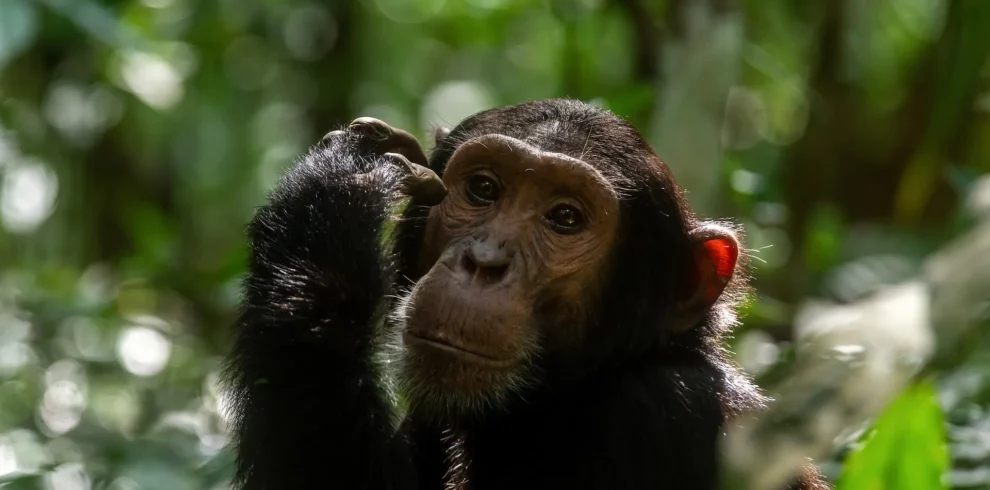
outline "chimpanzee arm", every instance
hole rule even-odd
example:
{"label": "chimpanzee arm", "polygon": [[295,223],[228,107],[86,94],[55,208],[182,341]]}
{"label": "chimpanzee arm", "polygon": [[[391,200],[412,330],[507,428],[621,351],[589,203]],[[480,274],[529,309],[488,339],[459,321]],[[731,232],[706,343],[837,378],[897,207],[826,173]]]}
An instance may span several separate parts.
{"label": "chimpanzee arm", "polygon": [[369,127],[353,124],[347,131],[331,133],[284,177],[248,227],[250,254],[240,318],[236,325],[236,340],[225,370],[231,405],[233,441],[237,449],[236,483],[244,490],[273,490],[310,488],[401,489],[416,479],[405,442],[394,435],[392,406],[382,390],[380,370],[373,359],[377,340],[374,326],[382,296],[389,286],[389,272],[380,241],[382,226],[397,192],[408,186],[412,165],[401,156],[375,150],[407,150],[382,139],[382,123]]}

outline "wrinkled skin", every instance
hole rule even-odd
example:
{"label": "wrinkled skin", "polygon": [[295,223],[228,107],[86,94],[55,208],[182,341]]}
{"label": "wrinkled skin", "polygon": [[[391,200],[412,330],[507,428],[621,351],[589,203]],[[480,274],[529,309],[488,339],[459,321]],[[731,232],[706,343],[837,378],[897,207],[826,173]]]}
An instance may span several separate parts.
{"label": "wrinkled skin", "polygon": [[[586,299],[595,274],[603,269],[618,223],[618,201],[614,189],[592,166],[566,155],[547,152],[515,139],[488,135],[463,144],[452,157],[443,177],[449,197],[430,211],[421,262],[430,269],[414,287],[404,312],[403,338],[408,345],[405,357],[407,392],[414,404],[442,401],[444,406],[473,406],[497,401],[527,380],[531,359],[545,347],[560,346],[562,338],[578,336],[579,324],[568,331],[542,330],[536,316],[536,308],[545,297],[576,304]],[[476,195],[489,192],[490,201]]]}

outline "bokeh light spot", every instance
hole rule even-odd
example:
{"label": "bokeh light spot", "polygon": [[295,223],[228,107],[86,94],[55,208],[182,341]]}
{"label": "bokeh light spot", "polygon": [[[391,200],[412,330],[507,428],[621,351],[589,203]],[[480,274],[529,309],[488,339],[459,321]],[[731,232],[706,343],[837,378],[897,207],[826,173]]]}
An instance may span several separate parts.
{"label": "bokeh light spot", "polygon": [[494,106],[494,98],[490,90],[479,82],[466,80],[468,81],[449,81],[436,86],[424,99],[420,117],[422,127],[427,128],[438,126],[452,127],[468,116]]}
{"label": "bokeh light spot", "polygon": [[18,473],[36,471],[39,467],[51,463],[51,456],[42,445],[36,432],[25,429],[16,429],[0,435],[0,477]]}
{"label": "bokeh light spot", "polygon": [[308,61],[315,60],[332,48],[337,39],[338,30],[336,22],[324,7],[314,4],[299,7],[290,12],[286,17],[283,29],[283,40],[288,51],[294,56],[299,59]]}
{"label": "bokeh light spot", "polygon": [[9,445],[5,444],[0,444],[0,477],[14,473],[18,470],[16,455],[13,448]]}
{"label": "bokeh light spot", "polygon": [[38,410],[38,414],[45,428],[54,435],[64,434],[76,427],[81,420],[83,411],[87,405],[87,379],[82,366],[77,362],[70,360],[62,360],[50,365],[45,374],[46,385],[41,404]]}
{"label": "bokeh light spot", "polygon": [[759,174],[749,171],[740,169],[732,172],[730,180],[732,188],[738,192],[745,194],[756,194],[763,188],[763,178]]}
{"label": "bokeh light spot", "polygon": [[13,233],[30,233],[36,230],[53,212],[58,191],[58,179],[54,172],[38,160],[22,160],[20,164],[6,172],[0,192],[0,218],[2,218],[4,228]]}
{"label": "bokeh light spot", "polygon": [[154,329],[142,326],[128,327],[121,333],[117,345],[118,358],[125,369],[133,374],[144,377],[152,376],[160,372],[166,365],[171,352],[171,342],[162,334]]}
{"label": "bokeh light spot", "polygon": [[0,376],[9,376],[15,373],[25,366],[35,361],[36,356],[30,345],[20,342],[12,342],[0,344]]}
{"label": "bokeh light spot", "polygon": [[45,479],[46,487],[51,490],[88,490],[92,488],[91,480],[81,463],[68,463],[59,466],[53,471],[45,475]]}
{"label": "bokeh light spot", "polygon": [[44,102],[43,111],[46,119],[67,141],[78,146],[87,146],[92,143],[93,139],[107,127],[117,122],[123,110],[122,104],[113,93],[100,87],[90,88],[70,83],[60,82],[52,86]]}
{"label": "bokeh light spot", "polygon": [[128,52],[123,55],[123,62],[120,69],[120,76],[125,87],[141,100],[151,107],[162,110],[167,110],[176,105],[184,97],[184,89],[182,77],[177,69],[160,56],[141,52]]}
{"label": "bokeh light spot", "polygon": [[142,414],[141,403],[138,393],[131,387],[126,385],[118,385],[116,386],[108,386],[94,387],[91,404],[93,412],[102,425],[121,433],[130,433]]}
{"label": "bokeh light spot", "polygon": [[769,334],[762,330],[753,330],[742,335],[736,345],[736,358],[742,367],[749,373],[755,376],[759,375],[775,364],[779,358],[780,348]]}

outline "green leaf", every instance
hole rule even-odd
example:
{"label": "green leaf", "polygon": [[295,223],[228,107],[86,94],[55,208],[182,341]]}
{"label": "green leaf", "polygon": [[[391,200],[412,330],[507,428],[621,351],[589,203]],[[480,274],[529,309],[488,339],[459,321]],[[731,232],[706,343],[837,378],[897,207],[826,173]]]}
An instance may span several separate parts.
{"label": "green leaf", "polygon": [[922,381],[909,388],[887,408],[861,442],[859,447],[848,456],[836,490],[934,490],[947,488],[944,477],[949,466],[949,456],[947,448],[943,415],[937,400],[936,389],[931,381]]}
{"label": "green leaf", "polygon": [[7,62],[25,49],[33,42],[38,29],[37,8],[31,0],[2,0],[0,4],[0,67],[4,66]]}

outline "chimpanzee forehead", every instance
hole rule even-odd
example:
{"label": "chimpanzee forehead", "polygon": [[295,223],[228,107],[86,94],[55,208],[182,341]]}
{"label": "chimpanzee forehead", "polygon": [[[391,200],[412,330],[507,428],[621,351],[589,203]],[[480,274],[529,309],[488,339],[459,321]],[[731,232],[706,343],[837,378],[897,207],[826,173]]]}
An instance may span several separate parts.
{"label": "chimpanzee forehead", "polygon": [[627,124],[609,113],[597,111],[589,114],[585,111],[564,111],[545,113],[534,113],[523,108],[510,108],[494,113],[482,113],[478,119],[455,129],[451,134],[458,142],[489,134],[497,134],[511,137],[525,142],[546,152],[563,154],[592,163],[602,154],[603,150],[616,143],[617,138],[628,140],[618,146],[631,146],[630,138],[639,139],[635,131],[620,131],[629,128]]}
{"label": "chimpanzee forehead", "polygon": [[545,152],[564,154],[585,162],[595,168],[617,189],[632,190],[649,181],[659,181],[660,187],[674,187],[669,171],[638,131],[626,121],[611,112],[581,101],[566,99],[546,99],[484,111],[468,117],[455,127],[432,154],[431,167],[442,176],[448,160],[460,144],[478,137],[491,134],[508,136],[525,142]]}
{"label": "chimpanzee forehead", "polygon": [[545,151],[564,154],[578,158],[591,147],[596,147],[602,141],[592,140],[595,134],[593,128],[586,127],[588,124],[578,124],[568,121],[560,121],[552,120],[537,122],[528,127],[518,138]]}

